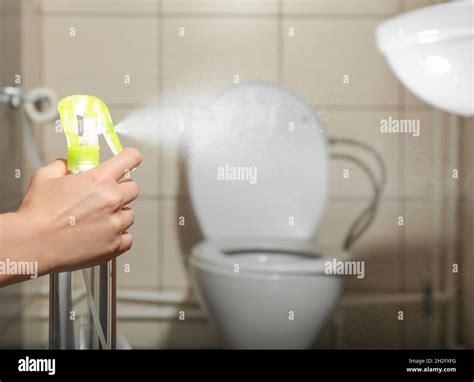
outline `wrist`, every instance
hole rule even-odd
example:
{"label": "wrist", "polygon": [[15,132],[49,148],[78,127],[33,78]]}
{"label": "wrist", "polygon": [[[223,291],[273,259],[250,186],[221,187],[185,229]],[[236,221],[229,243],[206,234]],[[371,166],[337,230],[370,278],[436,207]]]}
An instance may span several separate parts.
{"label": "wrist", "polygon": [[5,256],[16,261],[32,261],[37,263],[38,276],[52,272],[54,269],[51,252],[47,249],[49,241],[45,234],[42,224],[29,216],[26,212],[21,211],[17,212],[0,215],[0,232],[2,232],[0,239],[1,242],[0,247],[5,249]]}

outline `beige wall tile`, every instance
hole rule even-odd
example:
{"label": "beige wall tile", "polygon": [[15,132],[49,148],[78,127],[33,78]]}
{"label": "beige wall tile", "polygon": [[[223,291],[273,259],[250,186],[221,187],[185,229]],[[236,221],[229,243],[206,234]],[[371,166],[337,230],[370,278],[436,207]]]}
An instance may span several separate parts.
{"label": "beige wall tile", "polygon": [[[160,347],[160,344],[164,342],[165,334],[162,329],[162,324],[158,322],[149,320],[138,321],[118,320],[117,323],[117,331],[118,335],[123,336],[130,344],[132,348],[139,349],[156,349]],[[119,303],[118,308],[118,312],[123,309]]]}
{"label": "beige wall tile", "polygon": [[[309,19],[287,18],[284,23],[284,27],[282,31],[285,49],[284,58],[284,82],[290,87],[299,92],[309,102],[313,104],[346,105],[396,105],[398,101],[398,84],[387,65],[384,58],[376,49],[374,39],[374,27],[383,19]],[[348,75],[348,83],[344,82],[344,75]],[[294,36],[289,35],[294,30]]]}
{"label": "beige wall tile", "polygon": [[345,236],[352,222],[362,209],[364,204],[360,202],[329,201],[327,205],[319,227],[315,235],[314,243],[331,247],[342,247]]}
{"label": "beige wall tile", "polygon": [[[185,289],[189,288],[188,270],[187,262],[193,246],[202,239],[192,208],[190,200],[162,201],[161,206],[163,213],[163,263],[163,287],[166,289]],[[180,217],[184,218],[184,225],[180,225]]]}
{"label": "beige wall tile", "polygon": [[403,100],[403,104],[409,107],[411,106],[420,107],[424,107],[428,108],[431,106],[419,98],[409,90],[400,82],[400,84]]}
{"label": "beige wall tile", "polygon": [[430,204],[423,204],[415,202],[406,202],[405,209],[404,229],[405,235],[405,249],[402,269],[403,271],[404,287],[407,292],[422,292],[426,284],[429,280],[434,281],[430,264],[433,254],[433,240],[434,236],[433,225],[433,208],[439,208]]}
{"label": "beige wall tile", "polygon": [[159,161],[160,163],[159,152],[157,148],[148,144],[125,138],[120,139],[125,147],[133,147],[139,150],[143,157],[143,161],[137,169],[131,173],[131,178],[135,180],[139,184],[141,196],[150,197],[156,196],[159,192],[159,185],[161,178]]}
{"label": "beige wall tile", "polygon": [[22,333],[24,323],[22,319],[22,286],[19,284],[15,284],[0,288],[0,299],[2,308],[0,311],[0,348],[17,348],[21,346],[23,338]]}
{"label": "beige wall tile", "polygon": [[42,17],[33,6],[25,7],[22,12],[21,23],[21,63],[22,87],[27,91],[34,87],[41,85],[42,81],[41,74],[42,76]]}
{"label": "beige wall tile", "polygon": [[349,306],[344,308],[344,323],[343,336],[345,347],[362,348],[401,348],[401,339],[400,335],[403,322],[398,320],[398,316],[399,307],[389,304],[373,305]]}
{"label": "beige wall tile", "polygon": [[189,193],[187,185],[185,165],[184,157],[177,148],[169,148],[161,150],[161,155],[163,166],[163,173],[162,184],[160,190],[160,194],[167,196],[173,196],[186,197]]}
{"label": "beige wall tile", "polygon": [[[205,19],[174,18],[165,20],[164,37],[164,88],[175,97],[189,97],[189,92],[199,93],[214,92],[234,83],[234,75],[238,75],[241,82],[248,80],[275,80],[277,67],[276,38],[276,20],[234,19],[219,20],[215,19]],[[183,183],[184,174],[183,165],[177,152],[173,148],[163,151],[163,183],[162,194],[167,195],[186,195],[187,191]],[[186,28],[184,37],[178,37],[180,27]],[[220,38],[216,39],[217,34]]]}
{"label": "beige wall tile", "polygon": [[[356,242],[350,251],[352,258],[365,261],[365,276],[362,280],[351,276],[345,278],[345,289],[351,292],[357,291],[382,293],[386,292],[393,293],[398,291],[400,287],[400,264],[401,260],[400,245],[400,228],[397,224],[397,218],[400,214],[400,208],[398,203],[383,202],[373,223],[360,240]],[[327,246],[342,246],[350,226],[356,218],[366,206],[366,203],[360,202],[339,201],[330,203],[322,221],[321,225],[316,236],[315,242]]]}
{"label": "beige wall tile", "polygon": [[196,321],[192,320],[184,321],[175,320],[165,321],[136,321],[120,320],[117,325],[118,333],[126,338],[134,348],[168,349],[189,348],[217,348],[219,344],[214,328],[210,325],[208,321],[202,320]]}
{"label": "beige wall tile", "polygon": [[[399,196],[399,169],[400,163],[398,150],[400,137],[396,134],[387,134],[380,131],[381,121],[390,118],[398,118],[398,112],[384,112],[336,110],[322,117],[327,128],[327,137],[350,138],[368,144],[380,154],[384,160],[387,174],[387,182],[383,194],[383,198],[389,197],[393,198]],[[368,177],[364,171],[351,162],[331,159],[330,176],[330,197],[364,198],[368,200],[374,193]],[[330,146],[331,153],[350,154],[360,159],[370,167],[379,179],[379,169],[375,160],[363,150],[353,146],[341,145]],[[346,168],[349,172],[349,178],[344,177]]]}
{"label": "beige wall tile", "polygon": [[[22,348],[20,347],[30,348],[31,346],[23,340],[22,331],[24,327],[23,320],[19,317],[15,317],[8,327],[8,330],[5,330],[0,333],[0,347],[3,349]],[[2,296],[2,302],[4,299]]]}
{"label": "beige wall tile", "polygon": [[[107,103],[138,103],[156,94],[158,83],[158,20],[147,17],[128,18],[124,17],[62,17],[45,17],[43,21],[43,80],[45,85],[54,89],[61,95],[80,93],[97,95]],[[70,37],[70,28],[75,28],[75,37]],[[126,83],[127,79],[126,75],[130,75],[130,83]]]}
{"label": "beige wall tile", "polygon": [[67,158],[67,143],[64,134],[60,128],[56,129],[55,127],[55,123],[50,123],[46,124],[41,124],[37,129],[41,135],[41,144],[40,151],[43,161],[47,163],[57,158]]}
{"label": "beige wall tile", "polygon": [[[365,261],[365,276],[362,280],[352,276],[345,278],[345,289],[352,292],[357,291],[382,293],[387,292],[397,292],[400,287],[400,263],[401,259],[400,246],[400,228],[397,224],[397,218],[400,214],[400,208],[398,203],[383,202],[373,223],[360,240],[356,242],[349,252],[354,259]],[[316,237],[316,243],[327,245],[337,245],[341,247],[351,224],[366,206],[364,202],[347,202],[340,201],[330,203]]]}
{"label": "beige wall tile", "polygon": [[462,243],[461,247],[462,255],[462,262],[460,266],[460,274],[462,278],[462,284],[463,308],[462,312],[463,324],[462,331],[464,334],[465,341],[469,348],[474,348],[474,279],[472,276],[472,271],[474,268],[474,234],[474,205],[465,203],[461,206],[462,210],[462,227],[459,228],[462,230]]}
{"label": "beige wall tile", "polygon": [[47,291],[49,287],[49,276],[43,276],[35,279],[32,279],[21,283],[22,291],[27,294],[32,293],[37,293],[40,291]]}
{"label": "beige wall tile", "polygon": [[214,327],[208,320],[186,320],[182,321],[174,320],[169,322],[163,323],[163,328],[166,333],[163,345],[164,348],[178,349],[182,348],[199,349],[214,349],[219,347],[220,345],[218,337]]}
{"label": "beige wall tile", "polygon": [[[185,95],[191,91],[198,92],[215,91],[234,84],[234,76],[238,74],[240,82],[248,80],[275,80],[277,75],[277,19],[229,18],[224,19],[212,18],[187,18],[173,17],[164,21],[164,39],[163,56],[164,60],[163,75],[165,91],[181,92]],[[180,29],[185,32],[183,37],[179,37]]]}
{"label": "beige wall tile", "polygon": [[469,292],[464,295],[464,305],[462,314],[463,326],[462,330],[464,342],[469,349],[474,348],[474,325],[472,324],[474,320],[474,293],[469,293]]}
{"label": "beige wall tile", "polygon": [[[0,48],[2,52],[5,50],[5,42],[4,21],[5,15],[3,9],[3,5],[1,2],[0,4]],[[3,85],[4,81],[4,72],[3,67],[0,71],[0,80]]]}
{"label": "beige wall tile", "polygon": [[[40,11],[40,8],[42,0],[21,0],[22,7],[22,11],[27,10],[33,10],[37,12]],[[12,0],[15,1],[17,0]]]}
{"label": "beige wall tile", "polygon": [[[323,325],[318,335],[313,344],[312,348],[319,349],[335,349],[337,345],[337,330],[333,319],[328,319]],[[339,306],[335,309],[341,309]]]}
{"label": "beige wall tile", "polygon": [[462,121],[461,140],[461,168],[462,166],[461,176],[462,198],[468,202],[474,203],[474,170],[473,166],[474,160],[474,145],[471,143],[474,142],[474,117],[467,118]]}
{"label": "beige wall tile", "polygon": [[[419,137],[414,137],[409,134],[403,134],[404,144],[404,180],[405,196],[430,198],[433,192],[434,172],[433,162],[434,158],[433,154],[434,124],[433,112],[429,109],[424,110],[412,111],[407,111],[402,118],[406,119],[419,121],[421,133]],[[437,182],[444,182],[440,178]],[[443,151],[438,154],[443,156]]]}
{"label": "beige wall tile", "polygon": [[404,347],[409,349],[418,348],[424,349],[432,347],[439,348],[444,346],[441,341],[442,335],[441,317],[442,311],[442,306],[438,305],[432,306],[432,315],[427,315],[423,308],[422,304],[418,303],[416,304],[407,304],[401,307],[404,313],[404,318],[403,322],[404,328]]}
{"label": "beige wall tile", "polygon": [[0,11],[8,16],[16,15],[20,15],[23,9],[23,4],[24,0],[2,0],[1,4],[0,5]]}
{"label": "beige wall tile", "polygon": [[335,14],[343,13],[354,14],[392,13],[399,11],[399,5],[397,1],[391,0],[310,0],[284,0],[283,3],[285,13],[317,14],[319,15],[324,13]]}
{"label": "beige wall tile", "polygon": [[[21,197],[21,189],[24,178],[22,158],[21,157],[21,148],[19,144],[21,137],[19,128],[20,114],[6,105],[0,105],[0,169],[3,179],[0,189],[0,208],[3,212],[16,208]],[[17,176],[17,169],[22,171],[20,179]]]}
{"label": "beige wall tile", "polygon": [[12,6],[10,7],[7,2],[5,12],[3,16],[2,23],[0,30],[4,37],[2,56],[2,66],[0,71],[3,73],[3,79],[2,86],[19,86],[16,76],[21,75],[21,29],[21,16],[19,6],[18,8],[19,3],[10,5]]}
{"label": "beige wall tile", "polygon": [[[15,177],[17,168],[23,170],[21,154],[21,132],[19,129],[19,125],[21,118],[20,111],[12,109],[9,105],[4,104],[0,104],[0,172],[3,176],[4,180],[0,188],[0,209],[2,212],[16,209],[21,195],[22,178]],[[0,47],[2,50],[2,55],[0,67],[0,87],[7,86],[20,86],[16,82],[15,75],[21,75],[21,30],[20,3],[8,1],[3,3],[0,12]]]}
{"label": "beige wall tile", "polygon": [[276,0],[163,0],[162,5],[164,13],[189,13],[193,14],[208,13],[256,13],[261,14],[276,13],[278,9]]}
{"label": "beige wall tile", "polygon": [[[0,171],[3,180],[0,186],[0,212],[12,211],[17,209],[21,192],[21,185],[22,179],[15,178],[15,169],[22,169],[19,123],[19,113],[13,110],[7,105],[0,103]],[[14,85],[14,73],[21,73],[20,59],[21,55],[21,24],[19,2],[3,1],[0,5],[0,47],[2,54],[0,69],[0,87],[8,85]],[[23,341],[22,297],[23,285],[15,284],[0,289],[0,347],[5,348],[17,348],[21,346]]]}
{"label": "beige wall tile", "polygon": [[[48,300],[43,298],[38,298],[28,303],[23,311],[23,322],[22,333],[23,341],[21,347],[29,349],[33,348],[46,349],[48,346],[49,326],[47,316],[49,307]],[[37,317],[44,315],[43,317]]]}
{"label": "beige wall tile", "polygon": [[46,13],[53,12],[77,12],[112,13],[128,13],[126,14],[142,12],[156,14],[158,11],[159,0],[78,0],[39,0],[39,7],[41,11]]}
{"label": "beige wall tile", "polygon": [[404,10],[407,11],[422,7],[428,6],[442,1],[430,0],[402,0]]}
{"label": "beige wall tile", "polygon": [[[131,205],[135,213],[135,223],[130,230],[134,238],[134,243],[132,249],[125,254],[120,256],[117,261],[117,284],[118,288],[137,288],[141,287],[150,288],[158,288],[161,281],[159,278],[160,273],[159,266],[160,262],[159,260],[160,254],[159,250],[158,233],[162,228],[159,223],[159,205],[157,201],[144,201],[138,200]],[[128,263],[130,268],[130,273],[126,273],[126,267]]]}
{"label": "beige wall tile", "polygon": [[[118,126],[119,136],[124,147],[133,147],[139,150],[143,156],[143,161],[137,170],[131,173],[131,177],[140,185],[140,195],[145,196],[155,196],[159,194],[161,177],[161,172],[160,155],[158,147],[142,138],[140,134],[132,135],[126,135],[120,134],[120,125],[134,109],[130,108],[123,108],[112,106],[110,110],[116,126]],[[105,140],[101,141],[103,158],[112,156],[110,149],[106,145]]]}

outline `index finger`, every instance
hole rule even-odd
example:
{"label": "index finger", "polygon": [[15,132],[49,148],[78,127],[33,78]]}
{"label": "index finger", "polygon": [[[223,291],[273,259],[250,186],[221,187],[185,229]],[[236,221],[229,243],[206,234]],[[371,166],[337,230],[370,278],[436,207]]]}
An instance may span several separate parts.
{"label": "index finger", "polygon": [[117,181],[123,177],[130,171],[137,167],[141,163],[143,158],[139,151],[133,148],[126,148],[114,157],[104,162],[97,167],[91,170],[92,171],[108,174],[112,175]]}

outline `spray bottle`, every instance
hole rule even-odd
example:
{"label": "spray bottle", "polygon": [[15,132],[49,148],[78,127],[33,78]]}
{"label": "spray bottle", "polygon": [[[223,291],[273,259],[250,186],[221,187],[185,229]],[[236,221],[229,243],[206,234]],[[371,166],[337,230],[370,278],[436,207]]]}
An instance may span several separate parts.
{"label": "spray bottle", "polygon": [[[122,150],[122,146],[115,131],[109,111],[105,103],[96,97],[87,95],[72,95],[59,100],[58,109],[63,129],[66,137],[68,149],[67,160],[68,171],[73,174],[86,171],[97,166],[100,161],[99,135],[102,134],[115,156]],[[99,267],[99,275],[95,275],[95,268],[90,269],[90,283],[88,271],[83,268],[83,273],[90,313],[89,317],[91,321],[89,327],[94,325],[102,348],[115,348],[116,304],[115,259]],[[92,335],[79,334],[80,343],[75,346],[72,322],[69,317],[72,309],[71,292],[71,273],[67,272],[51,275],[50,290],[50,348],[90,348],[96,342]],[[98,279],[98,288],[95,287],[95,279]],[[96,303],[97,299],[99,307],[98,313]],[[90,337],[90,341],[85,340]]]}

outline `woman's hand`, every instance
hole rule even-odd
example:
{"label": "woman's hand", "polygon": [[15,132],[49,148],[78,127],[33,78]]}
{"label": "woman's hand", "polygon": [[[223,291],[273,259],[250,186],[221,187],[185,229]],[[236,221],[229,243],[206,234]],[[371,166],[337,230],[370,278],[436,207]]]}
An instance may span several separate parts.
{"label": "woman's hand", "polygon": [[8,257],[12,260],[16,259],[26,261],[34,259],[38,261],[39,274],[61,271],[70,271],[102,263],[130,249],[132,245],[132,235],[127,231],[134,221],[134,212],[125,206],[137,198],[139,192],[137,183],[127,178],[127,174],[141,163],[143,157],[136,149],[125,149],[119,154],[95,168],[80,174],[66,175],[67,169],[65,160],[57,160],[36,171],[31,180],[29,187],[18,212],[13,214],[0,215],[0,259]]}

